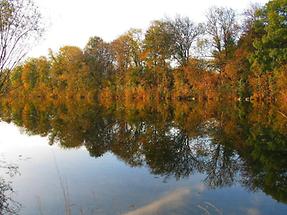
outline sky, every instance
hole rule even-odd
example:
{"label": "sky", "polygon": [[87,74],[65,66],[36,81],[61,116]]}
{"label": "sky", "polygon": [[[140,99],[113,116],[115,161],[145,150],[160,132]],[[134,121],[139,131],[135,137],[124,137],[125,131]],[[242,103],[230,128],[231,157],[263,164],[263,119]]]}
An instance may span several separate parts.
{"label": "sky", "polygon": [[146,0],[142,1],[130,0],[65,0],[33,0],[38,6],[45,22],[46,30],[43,37],[34,47],[30,52],[28,57],[37,57],[48,54],[48,50],[50,47],[53,51],[57,51],[61,47],[67,45],[77,46],[83,48],[91,36],[99,36],[108,42],[113,40],[131,28],[140,28],[144,30],[150,25],[151,21],[164,18],[164,17],[187,16],[195,22],[204,22],[207,9],[213,6],[218,6],[229,7],[241,11],[246,8],[252,3],[266,4],[267,0],[201,0],[197,1],[193,0]]}

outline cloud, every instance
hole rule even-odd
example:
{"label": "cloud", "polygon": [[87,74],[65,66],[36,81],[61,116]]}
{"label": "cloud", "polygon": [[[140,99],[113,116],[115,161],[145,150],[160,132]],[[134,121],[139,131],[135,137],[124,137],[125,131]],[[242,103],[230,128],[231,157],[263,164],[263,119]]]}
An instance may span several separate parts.
{"label": "cloud", "polygon": [[195,184],[193,187],[194,190],[198,192],[202,192],[206,190],[206,188],[207,188],[205,184],[201,183],[197,183],[199,184]]}
{"label": "cloud", "polygon": [[245,214],[250,215],[260,215],[260,211],[258,209],[254,208],[249,208],[245,211],[248,212]]}
{"label": "cloud", "polygon": [[190,194],[190,189],[186,188],[180,188],[164,196],[157,200],[156,200],[145,206],[134,210],[124,214],[122,215],[146,215],[157,214],[157,212],[161,209],[165,207],[170,207],[170,206],[174,207],[178,207],[181,205],[184,198],[186,196]]}

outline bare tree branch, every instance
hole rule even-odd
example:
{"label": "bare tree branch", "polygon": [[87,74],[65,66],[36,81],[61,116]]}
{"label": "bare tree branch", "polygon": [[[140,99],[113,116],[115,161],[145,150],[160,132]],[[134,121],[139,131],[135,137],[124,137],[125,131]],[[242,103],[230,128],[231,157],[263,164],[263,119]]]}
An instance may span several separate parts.
{"label": "bare tree branch", "polygon": [[28,51],[35,42],[42,34],[44,29],[41,23],[41,16],[36,5],[30,0],[0,0],[0,92],[3,93],[7,89],[7,85],[9,81],[9,75],[11,70],[24,58]]}

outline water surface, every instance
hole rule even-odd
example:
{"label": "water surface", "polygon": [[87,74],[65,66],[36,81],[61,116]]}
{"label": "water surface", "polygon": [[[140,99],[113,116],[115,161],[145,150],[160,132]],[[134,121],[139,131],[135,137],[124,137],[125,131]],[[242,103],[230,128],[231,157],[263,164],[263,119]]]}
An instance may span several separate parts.
{"label": "water surface", "polygon": [[[0,139],[0,160],[6,163],[1,166],[2,183],[12,186],[13,192],[2,190],[1,195],[11,198],[8,209],[12,208],[20,214],[29,215],[40,214],[175,214],[287,214],[287,150],[287,121],[279,108],[270,105],[256,106],[248,104],[194,103],[140,105],[136,104],[130,105],[115,104],[103,106],[86,102],[73,103],[24,102],[15,101],[14,103],[3,104],[1,108]],[[9,175],[9,166],[17,167],[13,174]],[[9,214],[7,208],[3,212]]]}

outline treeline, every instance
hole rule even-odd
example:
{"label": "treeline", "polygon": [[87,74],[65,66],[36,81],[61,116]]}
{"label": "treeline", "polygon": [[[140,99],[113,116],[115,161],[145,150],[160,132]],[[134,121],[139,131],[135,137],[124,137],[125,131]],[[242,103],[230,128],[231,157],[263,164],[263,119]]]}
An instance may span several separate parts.
{"label": "treeline", "polygon": [[154,21],[145,32],[139,29],[131,29],[113,41],[108,43],[99,37],[91,37],[83,50],[77,47],[65,46],[56,53],[50,51],[49,57],[31,58],[11,72],[9,83],[9,95],[30,97],[34,96],[52,99],[58,98],[89,99],[99,98],[103,103],[118,99],[150,101],[154,99],[167,100],[186,100],[197,99],[201,100],[214,99],[218,100],[222,99],[264,101],[262,100],[287,102],[287,5],[286,0],[272,0],[262,7],[253,5],[242,14],[238,15],[233,9],[225,8],[212,8],[208,11],[205,23],[196,24],[187,17],[179,17]]}

